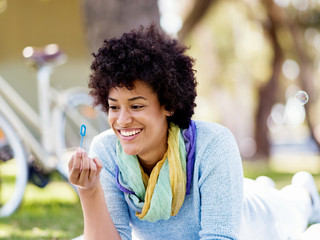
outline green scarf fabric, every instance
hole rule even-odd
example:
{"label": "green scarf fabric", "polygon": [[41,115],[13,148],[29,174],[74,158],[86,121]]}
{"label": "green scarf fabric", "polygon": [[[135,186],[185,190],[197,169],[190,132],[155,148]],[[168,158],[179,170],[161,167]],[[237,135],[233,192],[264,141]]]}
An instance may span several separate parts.
{"label": "green scarf fabric", "polygon": [[139,219],[154,222],[160,220],[165,220],[176,215],[183,204],[186,192],[186,152],[184,140],[180,128],[171,122],[168,131],[168,148],[162,160],[157,163],[153,169],[149,177],[142,168],[136,155],[127,155],[123,150],[119,140],[117,143],[117,164],[120,172],[119,176],[121,184],[131,191],[134,193],[125,193],[127,201],[129,201],[129,205],[134,207],[136,210],[136,215]]}

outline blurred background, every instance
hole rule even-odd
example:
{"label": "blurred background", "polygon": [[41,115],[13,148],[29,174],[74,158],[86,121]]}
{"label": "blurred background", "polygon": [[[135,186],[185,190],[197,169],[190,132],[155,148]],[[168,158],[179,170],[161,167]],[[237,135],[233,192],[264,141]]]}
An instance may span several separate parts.
{"label": "blurred background", "polygon": [[[293,172],[300,170],[310,170],[319,181],[320,173],[320,160],[319,156],[320,138],[320,0],[175,0],[81,0],[27,0],[0,0],[0,75],[14,87],[35,109],[37,108],[36,79],[35,71],[27,65],[22,57],[22,50],[27,46],[41,47],[51,43],[57,43],[67,55],[68,59],[66,63],[56,69],[52,76],[52,85],[59,89],[65,89],[74,86],[86,86],[90,72],[91,53],[97,51],[104,39],[120,35],[124,32],[140,25],[156,24],[169,34],[176,37],[190,47],[188,54],[196,59],[195,69],[197,70],[198,88],[197,106],[194,118],[222,123],[232,131],[237,141],[243,158],[245,176],[254,178],[262,173],[274,177],[279,187],[288,183]],[[82,214],[76,194],[58,176],[44,190],[29,186],[23,203],[18,212],[9,218],[0,219],[0,239],[68,239],[82,233]],[[58,219],[67,219],[62,222]]]}

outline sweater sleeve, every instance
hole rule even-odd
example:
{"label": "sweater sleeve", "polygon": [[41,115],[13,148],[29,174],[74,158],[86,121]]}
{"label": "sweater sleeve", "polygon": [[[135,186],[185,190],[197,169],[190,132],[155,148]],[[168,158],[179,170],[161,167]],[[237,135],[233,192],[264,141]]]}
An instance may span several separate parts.
{"label": "sweater sleeve", "polygon": [[199,164],[198,186],[200,197],[200,213],[201,229],[199,233],[201,240],[206,240],[210,239],[219,240],[232,239],[234,240],[239,238],[242,212],[243,198],[243,175],[241,159],[235,139],[229,130],[223,127],[221,127],[211,133],[206,130],[205,136],[211,136],[202,151],[198,153],[200,159]]}
{"label": "sweater sleeve", "polygon": [[91,145],[89,156],[92,157],[98,157],[102,161],[103,165],[100,176],[100,181],[102,185],[107,206],[110,215],[114,224],[120,235],[122,240],[131,240],[131,230],[128,206],[125,200],[123,193],[117,187],[115,181],[115,159],[116,155],[114,145],[116,144],[112,140],[112,136],[105,136],[101,137],[100,135],[94,139]]}

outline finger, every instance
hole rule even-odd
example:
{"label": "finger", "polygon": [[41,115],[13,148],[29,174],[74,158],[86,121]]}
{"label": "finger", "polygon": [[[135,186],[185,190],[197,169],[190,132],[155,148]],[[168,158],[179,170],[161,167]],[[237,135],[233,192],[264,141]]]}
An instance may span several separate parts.
{"label": "finger", "polygon": [[90,167],[89,175],[89,179],[91,180],[95,178],[97,173],[97,168],[95,162],[94,163],[93,159],[89,159],[89,169]]}
{"label": "finger", "polygon": [[79,170],[77,171],[81,171],[82,163],[82,152],[81,148],[78,148],[76,151],[75,155],[73,168]]}
{"label": "finger", "polygon": [[83,182],[89,178],[90,166],[89,162],[89,158],[88,158],[86,153],[83,149],[81,153],[82,157],[82,167],[80,177],[80,181]]}
{"label": "finger", "polygon": [[78,184],[77,183],[79,176],[79,169],[75,169],[74,166],[75,163],[73,162],[77,161],[75,159],[75,155],[73,155],[70,160],[68,165],[69,169],[69,174],[68,178],[70,183],[74,184]]}
{"label": "finger", "polygon": [[94,158],[93,159],[93,160],[97,168],[97,173],[100,173],[101,169],[102,169],[103,165],[100,159],[96,157]]}
{"label": "finger", "polygon": [[82,165],[82,150],[79,148],[78,148],[73,156],[73,165],[70,173],[70,177],[69,178],[70,182],[75,183],[73,184],[77,183],[80,177]]}
{"label": "finger", "polygon": [[68,167],[69,173],[71,172],[74,162],[74,157],[75,157],[73,154],[72,156],[68,163]]}

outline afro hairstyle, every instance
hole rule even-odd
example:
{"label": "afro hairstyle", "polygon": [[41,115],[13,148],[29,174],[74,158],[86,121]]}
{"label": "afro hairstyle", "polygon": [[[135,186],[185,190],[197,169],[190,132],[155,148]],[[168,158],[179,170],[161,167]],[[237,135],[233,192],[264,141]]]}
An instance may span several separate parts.
{"label": "afro hairstyle", "polygon": [[194,59],[185,54],[188,48],[177,40],[170,37],[153,25],[146,28],[142,26],[127,33],[125,33],[119,38],[106,39],[97,53],[93,53],[94,60],[91,66],[91,73],[88,85],[90,90],[89,94],[93,97],[95,106],[100,105],[107,114],[109,109],[108,100],[108,95],[111,88],[125,86],[130,90],[134,88],[134,80],[141,80],[150,86],[153,91],[157,94],[160,105],[165,107],[166,110],[174,112],[172,116],[168,117],[168,121],[172,122],[182,128],[187,128],[194,113],[197,82],[195,76],[195,70],[193,69]]}

